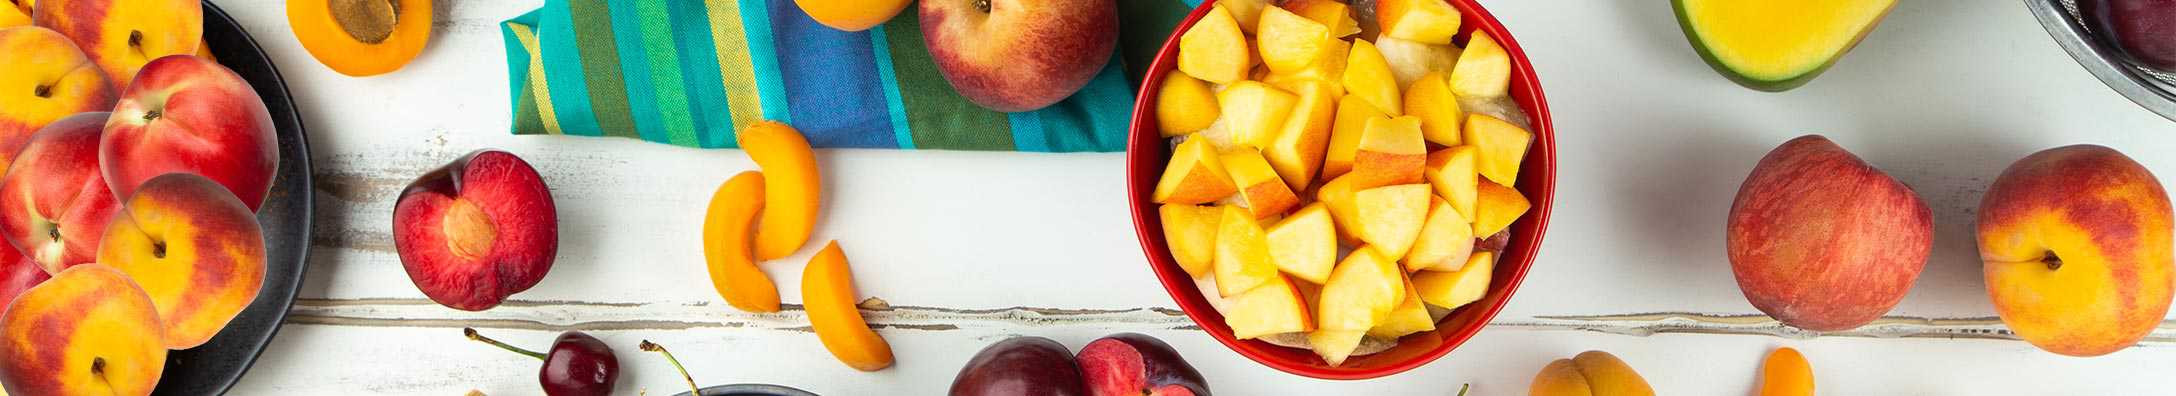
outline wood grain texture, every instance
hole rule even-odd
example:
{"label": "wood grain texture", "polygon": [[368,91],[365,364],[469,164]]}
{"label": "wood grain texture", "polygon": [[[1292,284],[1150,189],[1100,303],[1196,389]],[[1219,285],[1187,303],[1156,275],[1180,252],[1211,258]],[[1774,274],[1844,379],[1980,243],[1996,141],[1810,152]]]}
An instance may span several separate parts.
{"label": "wood grain texture", "polygon": [[[704,151],[617,139],[509,135],[503,47],[496,24],[538,6],[542,1],[441,1],[431,46],[405,70],[378,77],[350,79],[317,64],[289,35],[281,0],[215,0],[244,23],[282,68],[310,128],[319,202],[310,274],[290,321],[234,394],[536,394],[536,362],[460,338],[459,326],[482,326],[504,341],[541,348],[559,331],[577,329],[597,335],[620,352],[622,394],[675,392],[683,386],[662,359],[634,348],[644,338],[670,346],[704,385],[767,381],[834,395],[939,394],[970,355],[990,342],[1017,335],[1049,336],[1075,348],[1110,332],[1139,331],[1171,342],[1225,394],[1352,394],[1447,395],[1466,382],[1480,395],[1517,394],[1543,363],[1590,349],[1610,350],[1668,394],[1739,394],[1751,389],[1760,356],[1782,344],[1804,350],[1828,394],[2146,394],[2175,387],[2176,329],[2165,323],[2144,345],[2092,360],[2038,352],[2001,329],[1986,298],[1970,236],[1973,211],[1985,186],[2008,162],[2042,148],[2081,142],[2115,146],[2163,175],[2176,175],[2176,127],[2115,96],[2072,63],[2015,3],[1950,0],[1900,4],[1882,27],[1822,79],[1785,95],[1746,91],[1712,73],[1686,46],[1667,7],[1650,1],[1483,0],[1528,49],[1556,109],[1561,195],[1542,255],[1521,290],[1492,327],[1445,359],[1391,378],[1348,382],[1310,380],[1269,370],[1221,347],[1176,311],[1145,266],[1126,213],[1121,155],[820,150],[829,198],[812,246],[837,238],[853,262],[860,294],[890,301],[867,314],[900,359],[892,370],[860,374],[829,358],[798,312],[800,268],[812,250],[765,264],[789,309],[764,316],[737,312],[724,304],[701,277],[700,213],[717,183],[754,166],[737,150]],[[1734,285],[1722,250],[1723,218],[1734,190],[1760,154],[1791,136],[1824,133],[1916,189],[1936,213],[1936,250],[1910,296],[1884,321],[1852,332],[1813,334],[1782,328],[1751,310]],[[510,150],[540,168],[559,204],[563,245],[555,268],[541,284],[491,312],[461,312],[429,304],[407,279],[389,241],[392,199],[409,178],[484,146]]]}

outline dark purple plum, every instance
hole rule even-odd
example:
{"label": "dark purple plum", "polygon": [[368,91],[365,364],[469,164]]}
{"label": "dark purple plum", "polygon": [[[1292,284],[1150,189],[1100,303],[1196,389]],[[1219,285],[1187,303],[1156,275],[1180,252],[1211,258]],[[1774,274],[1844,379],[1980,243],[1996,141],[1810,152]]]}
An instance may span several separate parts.
{"label": "dark purple plum", "polygon": [[2176,73],[2176,0],[2076,0],[2076,5],[2081,16],[2096,35],[2139,65],[2165,72]]}
{"label": "dark purple plum", "polygon": [[1003,396],[1026,395],[1070,396],[1087,395],[1081,376],[1067,348],[1058,342],[1042,337],[1015,337],[990,345],[974,355],[955,378],[949,392],[950,396]]}

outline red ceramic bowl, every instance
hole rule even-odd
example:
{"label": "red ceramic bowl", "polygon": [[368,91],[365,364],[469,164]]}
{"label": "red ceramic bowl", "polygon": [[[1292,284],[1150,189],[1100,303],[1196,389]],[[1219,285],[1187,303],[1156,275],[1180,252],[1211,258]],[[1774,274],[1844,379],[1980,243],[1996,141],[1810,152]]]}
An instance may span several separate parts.
{"label": "red ceramic bowl", "polygon": [[1513,237],[1497,261],[1490,291],[1479,301],[1460,308],[1442,320],[1436,330],[1405,336],[1392,350],[1351,358],[1339,367],[1332,367],[1308,350],[1282,347],[1255,340],[1236,340],[1223,318],[1202,296],[1190,276],[1179,267],[1171,255],[1161,225],[1158,205],[1149,199],[1169,159],[1169,140],[1160,136],[1154,114],[1162,77],[1176,67],[1178,37],[1208,11],[1212,2],[1197,7],[1167,40],[1144,77],[1131,124],[1127,155],[1130,205],[1138,238],[1151,266],[1166,290],[1188,316],[1215,339],[1245,357],[1272,368],[1307,377],[1341,380],[1369,379],[1404,372],[1444,356],[1477,333],[1502,309],[1528,272],[1540,245],[1549,219],[1554,187],[1554,143],[1552,122],[1541,87],[1520,45],[1496,19],[1472,0],[1447,0],[1463,13],[1461,44],[1474,30],[1482,30],[1496,38],[1514,60],[1509,92],[1531,119],[1535,142],[1521,166],[1518,189],[1532,202],[1532,209],[1510,227]]}

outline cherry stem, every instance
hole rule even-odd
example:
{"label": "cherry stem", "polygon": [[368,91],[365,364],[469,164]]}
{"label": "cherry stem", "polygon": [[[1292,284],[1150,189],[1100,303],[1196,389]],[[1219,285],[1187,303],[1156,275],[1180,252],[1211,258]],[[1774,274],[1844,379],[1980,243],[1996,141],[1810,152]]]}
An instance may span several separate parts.
{"label": "cherry stem", "polygon": [[1470,387],[1470,383],[1466,384],[1462,384],[1461,388],[1457,396],[1465,396]]}
{"label": "cherry stem", "polygon": [[679,372],[691,390],[690,395],[701,396],[701,391],[680,361],[679,361],[667,350],[663,346],[644,339],[638,346],[641,350],[662,353],[668,360]]}
{"label": "cherry stem", "polygon": [[496,340],[480,335],[475,329],[465,327],[463,330],[465,336],[469,339],[485,343],[513,352],[532,357],[541,360],[546,360],[546,355],[506,344]]}

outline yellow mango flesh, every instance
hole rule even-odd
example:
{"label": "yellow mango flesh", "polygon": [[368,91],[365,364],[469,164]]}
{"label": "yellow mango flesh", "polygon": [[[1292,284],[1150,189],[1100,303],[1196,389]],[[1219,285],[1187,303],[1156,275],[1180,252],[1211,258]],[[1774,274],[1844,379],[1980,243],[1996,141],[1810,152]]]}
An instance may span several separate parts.
{"label": "yellow mango flesh", "polygon": [[1815,0],[1793,1],[1679,0],[1682,24],[1697,37],[1695,45],[1703,47],[1718,61],[1730,69],[1751,79],[1770,81],[1786,80],[1816,71],[1847,50],[1887,12],[1895,0]]}

